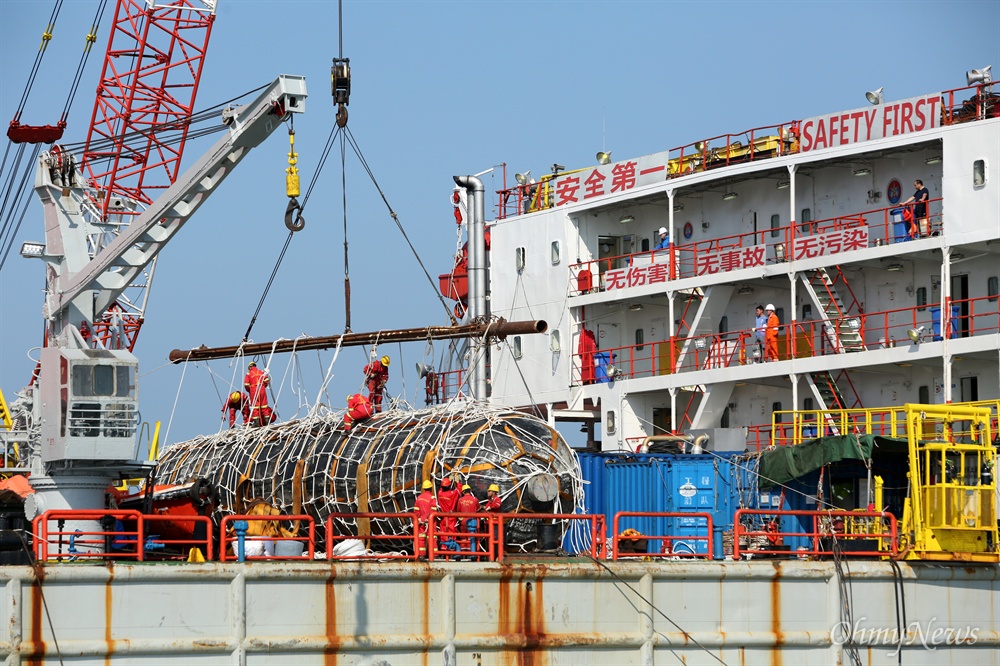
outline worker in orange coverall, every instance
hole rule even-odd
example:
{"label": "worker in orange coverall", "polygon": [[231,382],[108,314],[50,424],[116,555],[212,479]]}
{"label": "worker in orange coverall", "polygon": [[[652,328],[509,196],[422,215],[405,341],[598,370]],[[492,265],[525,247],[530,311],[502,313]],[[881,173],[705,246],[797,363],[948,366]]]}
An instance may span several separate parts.
{"label": "worker in orange coverall", "polygon": [[433,493],[433,483],[429,480],[422,481],[422,492],[417,498],[415,504],[415,510],[417,514],[417,556],[422,559],[427,559],[427,537],[431,513],[437,508],[437,503]]}
{"label": "worker in orange coverall", "polygon": [[[470,485],[466,484],[462,486],[462,493],[457,502],[457,512],[461,514],[476,514],[479,510],[479,501],[472,492]],[[460,519],[460,531],[467,534],[477,534],[479,526],[479,518],[465,516]],[[461,551],[468,552],[473,550],[472,537],[463,537],[458,540]],[[478,539],[476,539],[476,550],[479,550],[478,545]]]}
{"label": "worker in orange coverall", "polygon": [[376,413],[382,411],[382,401],[383,393],[389,377],[388,370],[390,359],[389,355],[384,355],[379,359],[374,359],[364,367],[363,371],[366,376],[366,383],[368,391],[368,397],[371,402]]}
{"label": "worker in orange coverall", "polygon": [[354,424],[364,421],[370,418],[374,413],[372,405],[368,398],[359,393],[347,396],[347,405],[348,409],[345,413],[343,418],[345,430],[349,432]]}
{"label": "worker in orange coverall", "polygon": [[780,324],[779,318],[774,311],[774,305],[769,303],[765,307],[766,320],[765,339],[765,361],[778,361],[778,331]]}
{"label": "worker in orange coverall", "polygon": [[252,426],[257,427],[271,423],[275,420],[275,416],[268,403],[267,388],[270,383],[270,376],[258,368],[256,362],[251,361],[248,365],[248,369],[243,386],[249,395],[251,417],[250,422]]}
{"label": "worker in orange coverall", "polygon": [[238,412],[242,412],[244,425],[250,422],[250,412],[251,414],[249,395],[239,391],[235,391],[230,394],[226,403],[223,407],[223,418],[225,418],[225,413],[228,409],[229,427],[234,428]]}
{"label": "worker in orange coverall", "polygon": [[499,494],[499,486],[496,484],[491,484],[488,488],[487,497],[483,506],[483,511],[490,513],[499,513],[501,510],[501,498]]}
{"label": "worker in orange coverall", "polygon": [[[456,509],[460,493],[459,489],[455,487],[450,477],[445,477],[442,481],[437,495],[438,499],[438,504],[442,513],[448,514],[453,513]],[[441,517],[439,525],[439,531],[446,533],[453,533],[457,532],[457,518],[445,515]],[[446,542],[455,540],[455,536],[443,536],[439,538],[439,547]]]}

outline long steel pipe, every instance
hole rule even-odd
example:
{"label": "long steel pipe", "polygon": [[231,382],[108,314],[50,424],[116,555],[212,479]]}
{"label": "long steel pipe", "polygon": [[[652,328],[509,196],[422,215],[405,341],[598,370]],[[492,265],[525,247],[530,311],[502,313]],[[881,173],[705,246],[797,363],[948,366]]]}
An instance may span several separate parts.
{"label": "long steel pipe", "polygon": [[461,338],[465,337],[504,338],[510,335],[524,335],[547,332],[547,323],[543,320],[510,322],[499,320],[486,323],[475,323],[458,326],[443,326],[345,334],[333,336],[312,337],[223,347],[201,347],[189,350],[176,349],[170,352],[169,359],[172,363],[228,358],[241,354],[248,356],[275,353],[328,348],[338,346],[354,346],[384,343]]}

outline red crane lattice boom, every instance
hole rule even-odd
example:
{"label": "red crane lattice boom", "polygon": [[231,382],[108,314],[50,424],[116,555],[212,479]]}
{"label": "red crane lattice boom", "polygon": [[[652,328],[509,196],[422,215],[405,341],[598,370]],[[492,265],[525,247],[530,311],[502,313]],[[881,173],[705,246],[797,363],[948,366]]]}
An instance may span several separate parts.
{"label": "red crane lattice boom", "polygon": [[[215,0],[158,2],[154,0],[118,0],[104,60],[82,162],[102,221],[116,215],[120,225],[127,224],[127,216],[138,214],[177,179],[215,16]],[[113,348],[133,348],[143,317],[143,306],[122,301],[93,325],[94,337]]]}

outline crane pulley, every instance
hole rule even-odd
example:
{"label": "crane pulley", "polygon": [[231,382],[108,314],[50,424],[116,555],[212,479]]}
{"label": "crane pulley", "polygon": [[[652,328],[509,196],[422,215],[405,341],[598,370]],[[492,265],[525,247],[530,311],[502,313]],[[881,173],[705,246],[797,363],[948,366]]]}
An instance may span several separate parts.
{"label": "crane pulley", "polygon": [[337,106],[336,122],[339,127],[344,128],[348,121],[348,113],[346,108],[349,103],[351,85],[350,62],[349,58],[334,58],[331,70],[331,84],[333,101]]}

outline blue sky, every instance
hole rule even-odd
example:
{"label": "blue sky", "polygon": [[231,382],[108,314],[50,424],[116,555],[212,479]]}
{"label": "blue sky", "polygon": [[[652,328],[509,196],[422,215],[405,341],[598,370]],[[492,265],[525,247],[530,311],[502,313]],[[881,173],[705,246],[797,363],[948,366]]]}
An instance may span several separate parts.
{"label": "blue sky", "polygon": [[[351,128],[368,162],[431,275],[449,271],[457,243],[449,200],[453,175],[478,172],[506,162],[509,174],[527,169],[542,175],[554,161],[573,169],[594,163],[594,152],[606,148],[618,159],[652,153],[710,136],[864,106],[864,91],[884,86],[887,101],[964,86],[966,69],[1000,64],[999,2],[626,2],[516,1],[344,2],[344,55],[352,60]],[[185,368],[165,364],[173,348],[238,344],[287,233],[282,223],[287,140],[281,131],[250,155],[162,253],[136,354],[140,357],[142,418],[149,421],[173,419],[168,440],[178,441],[218,429],[221,401],[234,371],[223,361]],[[329,62],[337,53],[337,5],[333,0],[221,0],[197,105],[202,109],[269,82],[281,73],[306,75],[310,94],[307,113],[295,121],[303,182],[309,182],[334,118],[329,89]],[[354,331],[446,324],[444,312],[363,170],[349,153],[346,175]],[[343,230],[339,159],[332,158],[307,209],[308,226],[296,236],[251,336],[255,341],[343,332]],[[26,352],[41,343],[42,264],[12,255],[0,274],[0,387],[11,401],[34,367]],[[22,122],[41,125],[57,120],[97,1],[67,0]],[[0,118],[12,119],[53,3],[46,0],[0,0]],[[70,119],[67,141],[84,140],[113,9],[110,4]],[[380,349],[393,357],[390,391],[412,400],[420,387],[412,366],[424,356],[424,343]],[[367,350],[344,349],[336,365],[330,394],[335,402],[360,389]],[[306,394],[312,402],[332,353],[300,355]],[[40,207],[35,201],[15,242],[43,238]],[[277,408],[284,418],[294,414],[298,402],[287,379]],[[211,144],[193,142],[187,148],[185,164],[190,164]],[[287,373],[284,356],[271,364],[277,382]],[[486,177],[487,190],[499,189],[502,182]]]}

